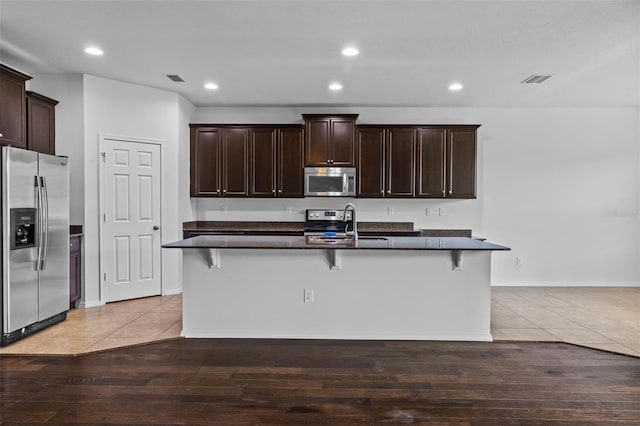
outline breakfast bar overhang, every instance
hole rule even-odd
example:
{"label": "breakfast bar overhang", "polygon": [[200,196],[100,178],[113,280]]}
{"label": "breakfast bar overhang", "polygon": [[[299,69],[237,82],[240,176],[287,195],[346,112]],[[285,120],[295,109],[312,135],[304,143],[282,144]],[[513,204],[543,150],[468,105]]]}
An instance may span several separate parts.
{"label": "breakfast bar overhang", "polygon": [[369,237],[356,240],[326,240],[305,236],[246,236],[204,235],[167,244],[163,248],[178,248],[183,250],[183,336],[209,338],[264,338],[458,340],[490,341],[490,279],[492,251],[509,250],[509,248],[473,238],[459,237]]}

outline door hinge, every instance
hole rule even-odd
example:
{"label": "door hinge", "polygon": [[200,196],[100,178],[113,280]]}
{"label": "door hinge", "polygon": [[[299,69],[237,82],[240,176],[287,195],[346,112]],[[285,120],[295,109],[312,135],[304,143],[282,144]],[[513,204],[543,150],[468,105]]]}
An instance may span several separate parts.
{"label": "door hinge", "polygon": [[106,222],[106,213],[103,213],[103,222]]}
{"label": "door hinge", "polygon": [[106,281],[107,280],[107,276],[105,272],[103,275],[103,280]]}
{"label": "door hinge", "polygon": [[100,154],[102,157],[103,162],[106,162],[106,152],[101,152]]}

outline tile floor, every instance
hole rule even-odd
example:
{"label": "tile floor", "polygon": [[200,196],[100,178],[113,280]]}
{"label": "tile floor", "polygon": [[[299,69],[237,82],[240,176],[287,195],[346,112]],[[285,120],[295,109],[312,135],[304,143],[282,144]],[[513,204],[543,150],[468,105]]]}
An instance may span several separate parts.
{"label": "tile floor", "polygon": [[182,295],[152,297],[107,304],[102,306],[84,309],[73,309],[68,312],[67,320],[5,347],[0,349],[0,354],[80,354],[118,347],[128,346],[179,337],[182,329]]}
{"label": "tile floor", "polygon": [[561,341],[640,357],[640,287],[492,287],[491,329],[494,340]]}
{"label": "tile floor", "polygon": [[[494,340],[523,341],[561,341],[640,357],[640,288],[548,287],[493,287],[491,329]],[[92,308],[70,310],[66,321],[4,348],[0,348],[0,354],[79,354],[179,337],[181,331],[182,295],[153,297],[109,304]]]}

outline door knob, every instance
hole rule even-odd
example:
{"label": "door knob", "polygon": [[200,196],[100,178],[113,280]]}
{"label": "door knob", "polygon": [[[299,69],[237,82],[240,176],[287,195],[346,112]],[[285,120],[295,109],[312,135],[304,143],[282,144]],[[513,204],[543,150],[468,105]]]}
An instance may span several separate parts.
{"label": "door knob", "polygon": [[160,229],[160,227],[156,225],[154,227],[153,225],[153,230],[157,230],[156,231]]}

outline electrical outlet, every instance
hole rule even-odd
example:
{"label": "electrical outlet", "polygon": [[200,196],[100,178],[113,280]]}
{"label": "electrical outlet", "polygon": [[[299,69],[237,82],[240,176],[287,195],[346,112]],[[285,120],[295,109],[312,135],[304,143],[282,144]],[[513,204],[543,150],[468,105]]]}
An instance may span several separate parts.
{"label": "electrical outlet", "polygon": [[520,256],[516,256],[516,266],[522,266],[523,262],[523,258]]}
{"label": "electrical outlet", "polygon": [[228,208],[225,204],[225,206],[221,206],[220,209],[221,213],[222,213],[226,214],[228,212]]}
{"label": "electrical outlet", "polygon": [[304,303],[313,303],[314,301],[314,290],[312,289],[304,289]]}
{"label": "electrical outlet", "polygon": [[388,214],[389,216],[393,216],[395,213],[395,209],[391,207],[388,207]]}
{"label": "electrical outlet", "polygon": [[446,214],[446,208],[442,207],[440,207],[439,210],[439,216],[445,216]]}
{"label": "electrical outlet", "polygon": [[426,208],[426,212],[425,210],[426,216],[432,216],[433,214],[433,208]]}

